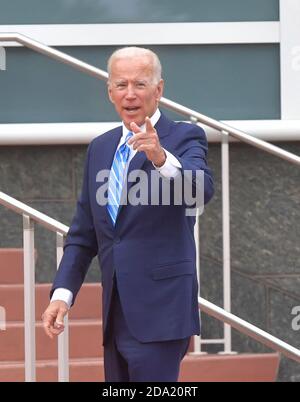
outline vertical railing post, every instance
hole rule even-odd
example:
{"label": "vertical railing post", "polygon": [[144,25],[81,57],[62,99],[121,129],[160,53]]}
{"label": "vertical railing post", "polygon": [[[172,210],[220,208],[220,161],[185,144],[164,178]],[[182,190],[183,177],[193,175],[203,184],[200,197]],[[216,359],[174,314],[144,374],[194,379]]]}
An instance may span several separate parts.
{"label": "vertical railing post", "polygon": [[35,260],[34,237],[34,223],[28,215],[23,214],[23,248],[24,270],[24,328],[25,334],[24,338],[25,356],[25,382],[36,382],[36,353],[35,330]]}
{"label": "vertical railing post", "polygon": [[[198,284],[199,284],[198,295],[200,298],[200,246],[199,225],[199,211],[197,207],[196,214],[196,220],[194,228],[194,234],[196,249],[196,268]],[[197,336],[193,336],[193,343],[194,348],[193,353],[196,354],[201,354],[201,337]],[[198,123],[198,119],[193,116],[190,116],[190,120],[192,124],[196,124]],[[199,309],[199,314],[201,319],[201,313]]]}
{"label": "vertical railing post", "polygon": [[[68,318],[67,314],[64,319],[64,330],[58,337],[58,382],[69,382],[69,335]],[[56,235],[56,241],[57,269],[58,269],[63,255],[64,237],[61,233],[57,232]]]}
{"label": "vertical railing post", "polygon": [[[197,209],[195,226],[194,229],[194,235],[196,247],[196,262],[197,276],[199,287],[198,291],[198,295],[200,298],[200,246],[199,225],[199,218],[198,209]],[[193,353],[196,354],[200,354],[201,352],[201,343],[200,339],[202,339],[198,336],[194,336],[193,338],[194,344],[194,349]],[[201,313],[199,309],[199,313],[201,317]]]}
{"label": "vertical railing post", "polygon": [[[221,146],[222,164],[222,215],[223,237],[223,299],[224,309],[229,312],[231,312],[231,279],[230,256],[230,199],[229,176],[229,134],[224,131],[221,132],[222,140]],[[231,342],[231,328],[229,324],[224,324],[224,354],[230,354],[232,349]]]}

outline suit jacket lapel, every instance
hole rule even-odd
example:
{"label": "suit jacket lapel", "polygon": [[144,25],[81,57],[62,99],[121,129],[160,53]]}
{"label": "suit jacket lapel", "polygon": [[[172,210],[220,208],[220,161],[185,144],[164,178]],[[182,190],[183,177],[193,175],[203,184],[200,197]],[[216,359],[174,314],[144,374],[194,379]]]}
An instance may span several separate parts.
{"label": "suit jacket lapel", "polygon": [[[101,150],[101,166],[104,168],[102,169],[106,169],[110,170],[112,165],[115,153],[120,140],[122,135],[122,125],[121,127],[117,127],[114,131],[108,135],[108,138],[105,144]],[[108,211],[107,206],[103,206],[105,207],[100,209],[104,210],[105,218],[107,222],[108,222],[112,229],[114,228],[111,218]]]}

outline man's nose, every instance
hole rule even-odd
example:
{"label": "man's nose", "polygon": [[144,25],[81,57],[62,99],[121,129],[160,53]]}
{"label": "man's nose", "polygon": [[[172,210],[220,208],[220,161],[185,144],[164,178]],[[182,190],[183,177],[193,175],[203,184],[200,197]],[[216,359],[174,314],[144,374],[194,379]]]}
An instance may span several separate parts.
{"label": "man's nose", "polygon": [[127,89],[126,98],[128,99],[132,99],[136,97],[135,90],[135,89],[133,85],[128,85]]}

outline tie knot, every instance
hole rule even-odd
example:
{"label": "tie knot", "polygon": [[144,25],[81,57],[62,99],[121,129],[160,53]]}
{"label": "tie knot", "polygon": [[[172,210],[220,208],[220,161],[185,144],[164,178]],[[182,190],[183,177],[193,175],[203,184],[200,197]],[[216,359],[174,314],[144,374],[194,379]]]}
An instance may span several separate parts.
{"label": "tie knot", "polygon": [[127,143],[130,138],[133,134],[132,132],[128,132],[126,136],[125,141],[120,147],[118,152],[119,152],[120,155],[122,155],[122,158],[124,162],[127,162],[128,159],[130,154],[130,147]]}

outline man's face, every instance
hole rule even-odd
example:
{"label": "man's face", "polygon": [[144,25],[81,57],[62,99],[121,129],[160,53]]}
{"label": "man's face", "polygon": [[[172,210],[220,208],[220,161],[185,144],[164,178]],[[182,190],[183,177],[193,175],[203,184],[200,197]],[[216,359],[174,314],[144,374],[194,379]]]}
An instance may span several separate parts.
{"label": "man's face", "polygon": [[139,126],[143,125],[147,116],[151,117],[157,108],[160,97],[161,98],[163,90],[163,79],[158,83],[154,83],[153,70],[151,58],[145,56],[125,58],[114,60],[111,66],[111,70],[110,79],[108,87],[109,98],[114,105],[117,112],[128,129],[130,130],[130,123],[134,122]]}

